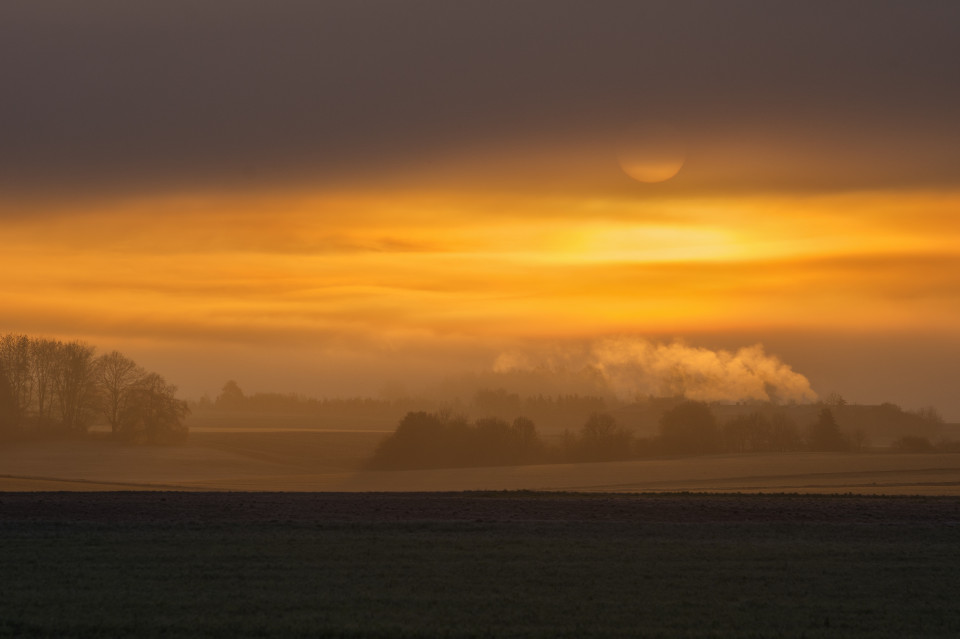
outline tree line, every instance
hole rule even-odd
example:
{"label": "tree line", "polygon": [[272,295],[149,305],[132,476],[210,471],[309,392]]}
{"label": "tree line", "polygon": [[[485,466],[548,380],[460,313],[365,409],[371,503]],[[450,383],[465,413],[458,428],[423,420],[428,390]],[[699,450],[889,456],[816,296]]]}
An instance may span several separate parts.
{"label": "tree line", "polygon": [[593,412],[578,431],[566,431],[558,443],[549,444],[542,438],[530,418],[518,417],[511,422],[501,417],[484,417],[473,421],[447,412],[410,412],[400,422],[395,432],[384,439],[375,451],[369,467],[383,470],[611,461],[670,456],[699,455],[721,453],[753,453],[807,451],[861,451],[865,443],[860,435],[843,430],[829,407],[822,407],[815,421],[801,427],[785,412],[741,414],[720,424],[707,402],[683,401],[662,414],[656,436],[641,439],[619,424],[613,415],[605,412]]}
{"label": "tree line", "polygon": [[187,430],[184,421],[189,412],[186,402],[176,398],[176,388],[157,373],[147,371],[116,350],[97,356],[94,347],[79,341],[66,342],[17,334],[0,335],[0,436],[12,437],[35,435],[84,435],[98,422],[109,426],[111,435],[118,440],[142,443],[179,443],[187,438]]}
{"label": "tree line", "polygon": [[593,412],[602,412],[608,409],[608,401],[601,397],[572,394],[552,396],[539,395],[522,397],[502,389],[479,389],[468,399],[457,397],[442,399],[427,396],[359,397],[319,398],[292,393],[262,392],[246,393],[235,380],[228,380],[215,398],[203,396],[193,405],[198,412],[218,411],[227,412],[268,413],[311,416],[335,419],[347,414],[391,421],[399,420],[406,412],[436,411],[449,406],[456,412],[475,417],[497,417],[509,420],[519,414],[544,423],[574,427]]}
{"label": "tree line", "polygon": [[203,411],[211,410],[259,413],[281,413],[311,415],[319,415],[349,411],[379,415],[385,413],[402,414],[402,408],[424,403],[408,399],[404,400],[390,400],[367,397],[329,398],[308,397],[294,393],[258,392],[246,394],[235,380],[227,380],[216,398],[202,397],[195,407]]}

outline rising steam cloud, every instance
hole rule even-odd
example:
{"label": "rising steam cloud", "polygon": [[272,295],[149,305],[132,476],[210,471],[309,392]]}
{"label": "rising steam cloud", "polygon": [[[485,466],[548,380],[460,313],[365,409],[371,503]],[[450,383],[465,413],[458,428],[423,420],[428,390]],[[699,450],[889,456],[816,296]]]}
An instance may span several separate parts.
{"label": "rising steam cloud", "polygon": [[660,343],[638,338],[619,338],[597,341],[578,353],[558,352],[534,356],[526,353],[504,353],[496,360],[494,372],[505,373],[521,371],[590,371],[600,376],[611,391],[625,400],[641,396],[684,396],[690,399],[706,401],[737,401],[750,400],[783,402],[816,400],[808,379],[775,356],[766,354],[761,344],[741,348],[735,352],[692,347],[680,342]]}

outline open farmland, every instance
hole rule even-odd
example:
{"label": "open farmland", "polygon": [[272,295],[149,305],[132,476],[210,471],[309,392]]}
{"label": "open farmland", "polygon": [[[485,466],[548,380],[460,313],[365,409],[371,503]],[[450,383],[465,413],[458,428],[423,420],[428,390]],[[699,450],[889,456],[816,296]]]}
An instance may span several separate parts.
{"label": "open farmland", "polygon": [[956,598],[960,509],[955,499],[928,497],[522,493],[381,493],[377,494],[103,492],[95,493],[9,493],[0,495],[0,595],[0,636],[21,637],[309,637],[501,636],[506,637],[719,637],[952,637],[960,633],[960,604]]}
{"label": "open farmland", "polygon": [[564,490],[617,492],[662,491],[813,492],[832,493],[945,494],[960,495],[960,454],[816,453],[716,455],[682,458],[596,463],[377,472],[365,471],[361,468],[385,433],[348,431],[239,429],[235,431],[211,429],[191,434],[188,445],[176,447],[143,447],[96,440],[19,442],[0,450],[0,490],[123,490],[127,489],[345,491],[517,490]]}

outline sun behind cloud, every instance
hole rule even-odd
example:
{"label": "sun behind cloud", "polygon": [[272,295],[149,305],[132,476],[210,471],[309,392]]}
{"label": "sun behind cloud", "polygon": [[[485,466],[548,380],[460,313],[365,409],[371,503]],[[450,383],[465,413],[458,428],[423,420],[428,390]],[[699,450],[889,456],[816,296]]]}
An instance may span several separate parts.
{"label": "sun behind cloud", "polygon": [[686,159],[686,151],[684,143],[679,133],[673,126],[660,122],[652,121],[637,124],[630,128],[621,139],[617,153],[617,158],[623,171],[634,180],[645,183],[658,183],[671,179],[679,173]]}

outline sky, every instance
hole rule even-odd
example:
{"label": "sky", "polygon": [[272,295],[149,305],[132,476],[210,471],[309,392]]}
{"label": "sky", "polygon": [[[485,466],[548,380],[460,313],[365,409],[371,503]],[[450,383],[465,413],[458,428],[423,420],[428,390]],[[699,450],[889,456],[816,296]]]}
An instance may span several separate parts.
{"label": "sky", "polygon": [[[0,7],[0,270],[0,331],[86,340],[103,351],[117,348],[176,383],[187,397],[216,392],[231,377],[248,390],[293,391],[319,396],[370,394],[401,384],[412,390],[447,376],[514,366],[563,368],[588,365],[622,373],[627,352],[642,369],[654,352],[700,371],[705,358],[734,370],[792,371],[810,382],[795,398],[839,392],[850,401],[935,407],[960,422],[960,82],[960,5],[952,2],[744,2],[398,1],[110,0],[5,0]],[[624,392],[657,390],[640,383]]]}

